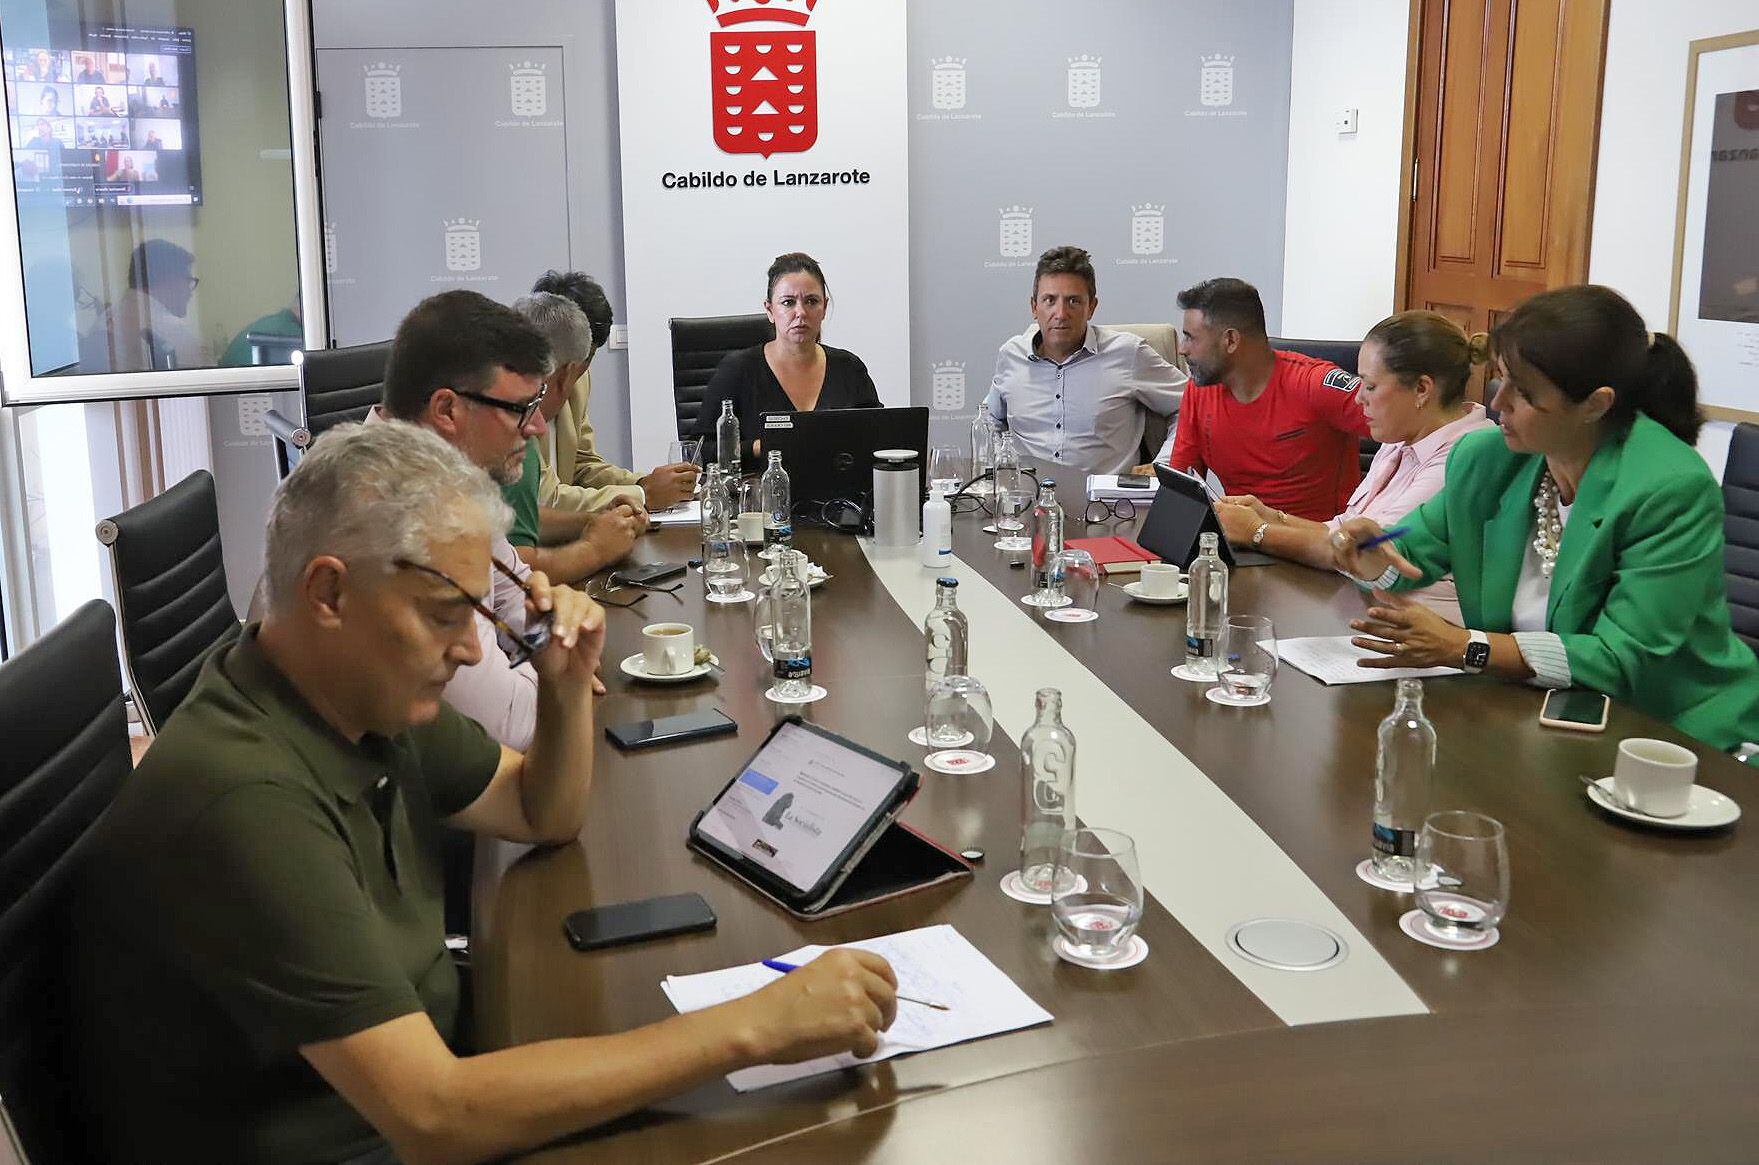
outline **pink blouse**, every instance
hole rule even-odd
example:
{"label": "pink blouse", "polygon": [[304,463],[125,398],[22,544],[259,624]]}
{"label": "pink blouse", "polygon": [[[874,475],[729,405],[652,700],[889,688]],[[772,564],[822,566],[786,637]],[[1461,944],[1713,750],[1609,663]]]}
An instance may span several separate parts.
{"label": "pink blouse", "polygon": [[[1469,402],[1468,414],[1413,443],[1390,443],[1382,446],[1376,453],[1365,476],[1349,500],[1344,511],[1326,524],[1334,530],[1346,518],[1367,517],[1387,529],[1440,491],[1445,482],[1446,461],[1454,444],[1465,434],[1493,426],[1481,405]],[[1421,601],[1456,624],[1462,620],[1456,590],[1450,577],[1413,594]]]}

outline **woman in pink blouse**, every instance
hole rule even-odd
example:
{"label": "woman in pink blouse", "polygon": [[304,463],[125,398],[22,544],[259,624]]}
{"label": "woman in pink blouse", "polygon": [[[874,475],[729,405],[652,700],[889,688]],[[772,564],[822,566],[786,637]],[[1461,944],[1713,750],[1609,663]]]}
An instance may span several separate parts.
{"label": "woman in pink blouse", "polygon": [[[1329,570],[1334,564],[1328,536],[1344,518],[1367,517],[1388,528],[1442,489],[1448,456],[1455,442],[1467,433],[1491,425],[1482,406],[1463,398],[1472,367],[1487,358],[1487,337],[1468,337],[1455,323],[1432,311],[1405,311],[1382,320],[1366,336],[1359,352],[1360,400],[1374,439],[1383,443],[1344,511],[1327,522],[1314,522],[1271,509],[1251,495],[1226,497],[1214,507],[1230,542]],[[1444,580],[1413,595],[1448,618],[1458,620],[1457,598],[1452,580]]]}

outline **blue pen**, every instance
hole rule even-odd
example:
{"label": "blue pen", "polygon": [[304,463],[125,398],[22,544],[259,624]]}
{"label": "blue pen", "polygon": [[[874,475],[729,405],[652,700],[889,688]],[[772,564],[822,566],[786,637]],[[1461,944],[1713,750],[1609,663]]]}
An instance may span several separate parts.
{"label": "blue pen", "polygon": [[[800,969],[801,966],[774,959],[766,959],[761,962],[764,967],[786,974]],[[902,1001],[910,1002],[941,1011],[951,1011],[946,1005],[899,994],[897,998]]]}
{"label": "blue pen", "polygon": [[1378,535],[1355,545],[1355,549],[1359,551],[1369,549],[1403,536],[1410,532],[1410,527],[1399,526],[1385,531]]}

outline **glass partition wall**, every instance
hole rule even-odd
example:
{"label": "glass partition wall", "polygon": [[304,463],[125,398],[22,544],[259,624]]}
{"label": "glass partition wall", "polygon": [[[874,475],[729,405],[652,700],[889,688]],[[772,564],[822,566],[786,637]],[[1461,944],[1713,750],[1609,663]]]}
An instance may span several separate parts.
{"label": "glass partition wall", "polygon": [[207,395],[294,387],[291,353],[325,337],[320,233],[301,224],[318,221],[311,113],[309,4],[213,0],[0,0],[0,51],[10,163],[0,178],[0,472],[0,545],[14,650],[92,597],[111,597],[108,565],[92,531],[98,519],[145,500],[213,461]]}

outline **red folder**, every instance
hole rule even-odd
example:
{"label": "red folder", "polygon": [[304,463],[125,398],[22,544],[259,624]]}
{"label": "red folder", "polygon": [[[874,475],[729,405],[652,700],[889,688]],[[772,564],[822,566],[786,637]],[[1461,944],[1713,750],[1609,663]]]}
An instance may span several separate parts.
{"label": "red folder", "polygon": [[1161,559],[1130,539],[1118,536],[1103,536],[1090,538],[1071,539],[1066,542],[1066,548],[1084,550],[1091,554],[1095,562],[1105,574],[1139,573],[1144,563],[1158,563]]}

